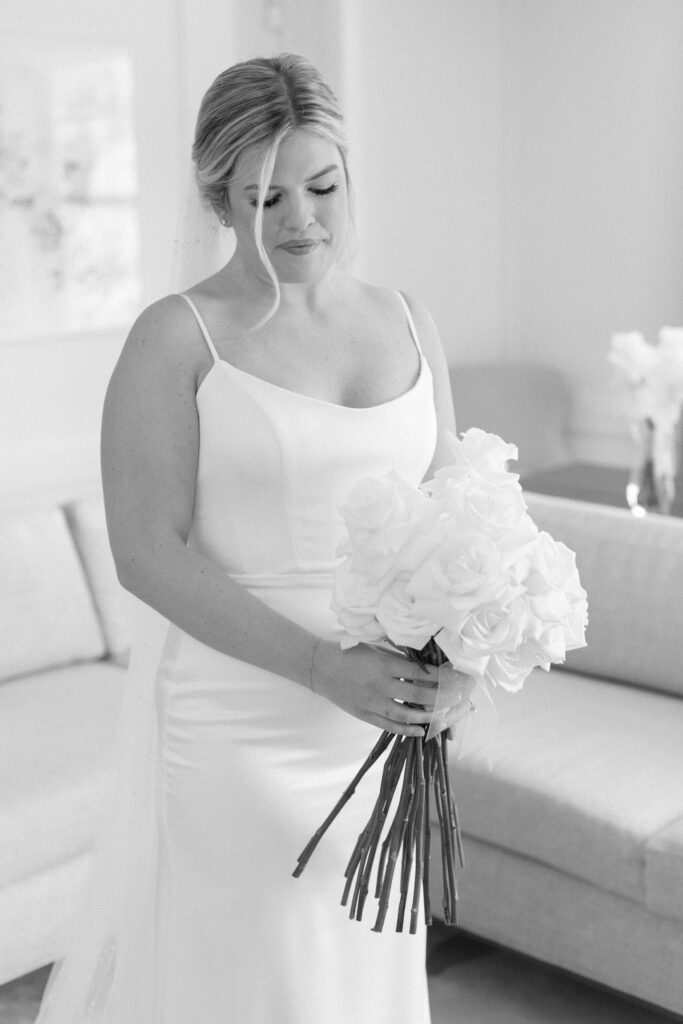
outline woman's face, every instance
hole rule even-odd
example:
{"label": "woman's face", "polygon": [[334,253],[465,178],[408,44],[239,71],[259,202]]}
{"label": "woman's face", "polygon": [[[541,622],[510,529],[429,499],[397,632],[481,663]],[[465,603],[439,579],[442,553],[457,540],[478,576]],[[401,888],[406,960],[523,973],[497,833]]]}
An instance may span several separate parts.
{"label": "woman's face", "polygon": [[[280,282],[301,283],[318,281],[333,267],[340,253],[347,227],[347,190],[342,158],[335,144],[316,134],[298,129],[283,139],[278,150],[270,186],[264,203],[262,237],[264,247]],[[229,208],[227,212],[228,223],[235,229],[238,254],[259,278],[268,279],[254,241],[254,226],[263,153],[263,147],[250,147],[239,158],[228,190]]]}

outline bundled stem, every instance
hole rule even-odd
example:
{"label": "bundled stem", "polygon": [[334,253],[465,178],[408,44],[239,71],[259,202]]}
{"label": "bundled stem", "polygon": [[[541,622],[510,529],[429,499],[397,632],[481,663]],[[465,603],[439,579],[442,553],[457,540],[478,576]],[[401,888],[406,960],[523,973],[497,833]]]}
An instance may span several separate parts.
{"label": "bundled stem", "polygon": [[[463,866],[462,844],[456,806],[450,784],[446,733],[427,741],[422,737],[406,737],[383,732],[370,754],[333,809],[303,850],[293,873],[296,878],[301,874],[321,838],[353,794],[359,782],[376,761],[388,750],[377,797],[369,820],[359,835],[345,871],[345,882],[341,902],[344,907],[350,903],[350,917],[360,922],[369,891],[372,871],[377,861],[374,896],[378,903],[376,920],[372,930],[381,932],[388,912],[392,886],[399,862],[399,896],[396,930],[402,931],[408,906],[410,934],[417,931],[421,895],[426,925],[432,924],[429,894],[429,869],[431,849],[430,791],[433,795],[440,826],[444,898],[444,921],[455,925],[457,900],[456,859]],[[422,664],[442,664],[446,659],[433,639],[421,652],[402,648],[409,659]],[[387,828],[392,805],[397,805],[393,818]]]}

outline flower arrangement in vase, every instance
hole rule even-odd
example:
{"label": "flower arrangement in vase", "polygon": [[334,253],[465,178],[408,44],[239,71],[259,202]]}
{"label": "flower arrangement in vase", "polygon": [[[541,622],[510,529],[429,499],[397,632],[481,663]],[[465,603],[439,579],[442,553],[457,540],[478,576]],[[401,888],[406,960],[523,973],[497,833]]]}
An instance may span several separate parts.
{"label": "flower arrangement in vase", "polygon": [[612,337],[608,359],[617,369],[616,383],[622,389],[625,409],[636,446],[636,452],[626,491],[627,504],[637,516],[652,511],[670,513],[675,495],[680,414],[683,403],[683,328],[664,327],[659,331],[657,344],[649,343],[640,332],[615,333]]}

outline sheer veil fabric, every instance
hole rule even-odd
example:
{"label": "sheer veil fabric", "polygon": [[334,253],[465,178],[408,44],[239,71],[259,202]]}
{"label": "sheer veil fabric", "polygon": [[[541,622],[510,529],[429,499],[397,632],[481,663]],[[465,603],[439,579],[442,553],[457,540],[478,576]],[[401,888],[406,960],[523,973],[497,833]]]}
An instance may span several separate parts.
{"label": "sheer veil fabric", "polygon": [[210,276],[226,264],[234,249],[233,232],[224,228],[220,223],[216,214],[200,197],[192,167],[186,173],[184,199],[177,215],[169,277],[169,293],[179,292]]}
{"label": "sheer veil fabric", "polygon": [[[158,745],[156,696],[158,676],[175,657],[181,631],[153,609],[138,600],[136,606],[131,657],[126,674],[109,783],[101,803],[100,822],[94,846],[88,880],[73,913],[65,955],[53,965],[35,1024],[161,1024],[156,978],[139,967],[154,962],[158,840],[156,781]],[[217,271],[229,259],[231,244],[228,232],[223,231],[214,213],[201,204],[193,173],[189,171],[183,204],[178,214],[168,291],[175,292]]]}
{"label": "sheer veil fabric", "polygon": [[113,763],[105,796],[88,880],[72,919],[65,956],[52,967],[36,1024],[147,1024],[158,1022],[154,978],[139,970],[141,964],[152,962],[148,952],[155,940],[153,907],[155,903],[157,844],[155,781],[157,738],[154,696],[156,675],[165,660],[171,657],[178,630],[152,609],[139,602],[131,659],[125,681]]}

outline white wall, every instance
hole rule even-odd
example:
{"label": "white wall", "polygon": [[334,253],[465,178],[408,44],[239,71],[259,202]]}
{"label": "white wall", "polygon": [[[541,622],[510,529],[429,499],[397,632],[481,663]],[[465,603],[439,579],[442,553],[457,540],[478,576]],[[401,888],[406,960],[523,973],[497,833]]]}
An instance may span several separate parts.
{"label": "white wall", "polygon": [[653,340],[660,325],[683,323],[683,4],[680,0],[502,0],[501,100],[507,276],[506,349],[511,355],[545,360],[565,372],[576,394],[574,449],[579,456],[622,462],[631,456],[626,427],[610,384],[610,373],[605,357],[613,331],[641,329]]}
{"label": "white wall", "polygon": [[575,395],[573,450],[578,457],[626,464],[631,446],[605,358],[612,332],[639,328],[653,338],[661,324],[683,324],[683,4],[678,0],[426,0],[353,0],[346,4],[349,95],[348,111],[361,201],[362,253],[357,267],[371,279],[412,290],[432,307],[451,361],[503,356],[546,363],[564,373]]}
{"label": "white wall", "polygon": [[463,0],[459,2],[391,0],[352,0],[344,6],[348,17],[346,107],[360,215],[361,252],[356,269],[375,283],[401,288],[423,300],[431,308],[451,359],[493,358],[499,353],[502,335],[502,256],[499,133],[499,21],[497,0]]}

